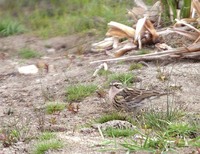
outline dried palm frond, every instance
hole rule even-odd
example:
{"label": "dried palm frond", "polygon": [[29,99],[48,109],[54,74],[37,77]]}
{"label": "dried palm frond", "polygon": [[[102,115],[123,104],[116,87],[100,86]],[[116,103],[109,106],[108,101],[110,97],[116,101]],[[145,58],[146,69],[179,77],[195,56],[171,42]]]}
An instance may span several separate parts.
{"label": "dried palm frond", "polygon": [[125,25],[117,22],[112,21],[108,23],[109,29],[106,35],[109,36],[124,38],[125,37],[129,38],[133,38],[135,33],[135,30],[131,27]]}
{"label": "dried palm frond", "polygon": [[104,51],[108,49],[112,49],[112,47],[114,42],[114,38],[110,37],[111,38],[105,38],[104,40],[97,43],[93,43],[92,46],[91,50],[95,52]]}
{"label": "dried palm frond", "polygon": [[193,0],[192,3],[192,7],[194,8],[200,18],[200,4],[199,0]]}
{"label": "dried palm frond", "polygon": [[136,29],[134,39],[135,44],[137,41],[139,45],[139,49],[143,48],[142,47],[141,38],[142,33],[144,33],[145,29],[145,25],[147,17],[145,17],[143,18],[138,20],[137,24],[136,25]]}

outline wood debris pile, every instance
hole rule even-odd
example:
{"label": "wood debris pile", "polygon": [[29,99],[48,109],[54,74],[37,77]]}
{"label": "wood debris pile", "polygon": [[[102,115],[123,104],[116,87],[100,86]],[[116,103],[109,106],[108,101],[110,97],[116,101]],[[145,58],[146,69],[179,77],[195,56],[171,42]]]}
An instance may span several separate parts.
{"label": "wood debris pile", "polygon": [[[92,51],[97,52],[102,51],[111,56],[116,58],[112,59],[100,60],[92,62],[92,63],[121,60],[150,60],[168,58],[189,58],[200,57],[200,30],[196,27],[200,27],[200,2],[197,0],[192,0],[192,7],[191,18],[181,19],[175,19],[176,22],[172,28],[168,28],[161,31],[156,31],[155,26],[159,27],[161,20],[161,6],[160,1],[156,2],[149,10],[143,6],[143,10],[147,13],[143,13],[143,17],[138,19],[137,12],[139,7],[141,10],[141,6],[136,8],[138,9],[128,10],[128,14],[132,17],[136,24],[131,27],[117,22],[112,21],[107,24],[109,28],[106,34],[107,37],[102,41],[97,43],[92,44]],[[170,33],[176,33],[185,37],[193,42],[189,46],[185,46],[178,48],[173,48],[167,45],[167,42],[161,37]],[[122,57],[121,56],[130,51],[134,52],[148,44],[153,44],[160,52],[151,53],[143,55],[136,55],[132,56]],[[139,6],[144,5],[142,4],[138,4]]]}

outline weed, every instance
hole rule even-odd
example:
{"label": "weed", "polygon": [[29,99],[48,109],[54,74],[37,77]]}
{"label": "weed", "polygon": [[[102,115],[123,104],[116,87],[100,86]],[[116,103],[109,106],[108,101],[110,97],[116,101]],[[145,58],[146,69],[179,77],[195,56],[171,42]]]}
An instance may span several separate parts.
{"label": "weed", "polygon": [[22,48],[19,52],[19,56],[22,58],[27,59],[39,57],[41,56],[38,52],[28,48]]}
{"label": "weed", "polygon": [[75,85],[72,85],[67,88],[67,100],[71,102],[72,101],[81,101],[81,100],[95,92],[97,90],[97,86],[92,84],[85,85],[79,84]]}
{"label": "weed", "polygon": [[52,117],[49,119],[49,123],[52,125],[53,125],[57,124],[57,118],[56,117]]}
{"label": "weed", "polygon": [[46,104],[45,109],[46,107],[46,111],[48,114],[52,114],[56,112],[59,112],[65,109],[66,105],[63,103],[54,102],[50,102]]}
{"label": "weed", "polygon": [[0,141],[4,147],[8,147],[17,142],[20,141],[22,142],[30,140],[33,136],[32,132],[31,131],[31,125],[32,127],[29,116],[28,119],[26,116],[24,117],[20,115],[12,116],[11,114],[8,120],[8,121],[4,119],[1,122],[0,139]]}
{"label": "weed", "polygon": [[14,20],[12,19],[6,18],[8,19],[1,19],[0,26],[0,36],[9,36],[11,35],[23,33],[25,30],[25,28],[20,24]]}
{"label": "weed", "polygon": [[164,136],[176,137],[180,137],[182,138],[195,135],[195,134],[197,131],[197,127],[193,126],[188,125],[190,124],[184,123],[170,123],[166,131]]}
{"label": "weed", "polygon": [[170,75],[167,71],[166,73],[166,69],[165,71],[163,67],[162,71],[161,68],[158,68],[157,72],[159,73],[156,75],[157,80],[158,78],[159,80],[164,82],[165,81],[169,80],[170,79]]}
{"label": "weed", "polygon": [[36,144],[34,148],[33,154],[43,154],[48,150],[54,149],[58,149],[63,147],[63,142],[57,139],[55,134],[51,132],[44,132],[38,137],[39,141]]}
{"label": "weed", "polygon": [[108,83],[109,83],[114,80],[116,80],[122,82],[123,84],[128,86],[132,84],[133,83],[134,75],[131,73],[115,73],[108,76]]}
{"label": "weed", "polygon": [[200,147],[200,136],[199,136],[195,138],[189,142],[189,145],[191,145],[195,147]]}
{"label": "weed", "polygon": [[136,134],[136,131],[135,131],[131,129],[119,129],[113,128],[109,128],[104,131],[102,132],[105,133],[107,136],[112,137],[125,137],[132,136]]}
{"label": "weed", "polygon": [[42,95],[44,100],[44,102],[48,102],[46,101],[51,102],[56,100],[55,95],[54,95],[49,87],[43,87],[42,83],[41,86]]}
{"label": "weed", "polygon": [[53,133],[51,132],[44,132],[37,138],[41,141],[53,139],[57,136]]}
{"label": "weed", "polygon": [[124,143],[120,144],[131,152],[132,151],[143,151],[153,153],[162,153],[166,151],[174,151],[173,149],[175,148],[174,143],[173,141],[170,141],[163,138],[162,135],[160,136],[156,136],[158,137],[151,138],[148,136],[143,136],[143,139],[141,140],[137,140],[125,141]]}
{"label": "weed", "polygon": [[178,120],[181,116],[182,118],[183,114],[182,112],[177,110],[178,109],[171,109],[169,112],[159,111],[150,110],[150,111],[143,113],[144,123],[145,124],[147,128],[152,128],[156,130],[164,130],[169,126],[170,122],[172,122]]}
{"label": "weed", "polygon": [[122,120],[127,121],[131,123],[133,123],[133,122],[132,118],[122,113],[114,112],[110,114],[107,114],[101,116],[101,117],[95,120],[97,123],[103,123],[114,120]]}
{"label": "weed", "polygon": [[107,76],[111,74],[112,74],[112,72],[108,70],[101,69],[100,71],[99,69],[98,75],[103,76]]}
{"label": "weed", "polygon": [[[54,1],[41,1],[43,2],[33,1],[22,0],[17,3],[10,0],[6,0],[8,1],[3,2],[1,6],[2,12],[3,15],[7,13],[16,14],[16,18],[25,23],[27,27],[39,35],[46,38],[54,36],[70,34],[82,32],[86,32],[91,29],[98,29],[97,31],[101,34],[105,33],[107,25],[105,24],[112,20],[116,21],[120,21],[122,23],[127,24],[127,19],[123,17],[126,13],[126,9],[132,7],[134,3],[127,0],[120,1],[113,3],[113,0],[78,0],[72,1],[66,0],[60,1],[62,0]],[[26,11],[27,13],[25,17],[23,13],[21,13]]]}
{"label": "weed", "polygon": [[51,140],[46,140],[38,142],[35,146],[34,149],[33,154],[45,154],[46,151],[50,150],[54,150],[59,149],[63,147],[63,142],[57,139],[49,139]]}
{"label": "weed", "polygon": [[[141,151],[153,153],[163,153],[169,151],[175,152],[176,147],[184,147],[189,145],[191,146],[198,147],[200,142],[199,141],[198,133],[199,127],[195,124],[191,124],[183,122],[179,122],[183,115],[183,112],[179,108],[175,107],[169,106],[169,102],[167,102],[167,111],[162,111],[148,110],[141,115],[138,120],[139,124],[144,124],[145,127],[142,126],[142,131],[137,131],[126,130],[122,130],[110,128],[107,130],[103,131],[107,136],[112,137],[118,137],[122,136],[125,137],[137,134],[138,137],[130,141],[125,141],[118,143],[116,143],[115,147],[120,144],[123,147],[128,150],[129,153],[133,151]],[[118,114],[113,116],[107,115],[103,116],[96,121],[103,123],[115,119],[126,120],[126,117],[118,118]],[[132,122],[133,124],[133,120],[131,118]]]}
{"label": "weed", "polygon": [[138,69],[140,69],[144,66],[140,63],[132,63],[129,68],[129,72],[130,71]]}
{"label": "weed", "polygon": [[145,0],[145,3],[148,5],[152,5],[157,1],[153,0]]}
{"label": "weed", "polygon": [[45,127],[45,116],[46,116],[45,112],[45,108],[43,107],[36,107],[34,110],[35,114],[37,118],[36,118],[38,126],[38,129],[42,131],[44,131]]}
{"label": "weed", "polygon": [[146,142],[138,142],[135,140],[130,140],[126,141],[123,143],[121,143],[121,147],[122,146],[128,150],[128,152],[137,151],[142,151],[154,153],[156,151],[152,148],[150,148],[146,146],[148,142],[148,138],[144,141]]}
{"label": "weed", "polygon": [[198,113],[193,113],[195,114],[187,114],[186,117],[189,124],[196,127],[199,127],[199,131],[200,129],[200,113],[196,114]]}
{"label": "weed", "polygon": [[17,142],[19,138],[19,132],[17,130],[13,129],[14,130],[5,129],[3,130],[1,130],[0,136],[0,140],[2,143],[3,147],[8,147],[12,145],[12,144]]}

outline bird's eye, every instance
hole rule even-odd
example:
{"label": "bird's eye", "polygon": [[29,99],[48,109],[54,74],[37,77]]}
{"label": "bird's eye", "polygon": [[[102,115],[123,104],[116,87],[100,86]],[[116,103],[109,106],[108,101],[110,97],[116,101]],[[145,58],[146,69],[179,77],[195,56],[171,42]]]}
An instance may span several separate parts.
{"label": "bird's eye", "polygon": [[120,85],[119,84],[114,86],[117,88],[120,89]]}

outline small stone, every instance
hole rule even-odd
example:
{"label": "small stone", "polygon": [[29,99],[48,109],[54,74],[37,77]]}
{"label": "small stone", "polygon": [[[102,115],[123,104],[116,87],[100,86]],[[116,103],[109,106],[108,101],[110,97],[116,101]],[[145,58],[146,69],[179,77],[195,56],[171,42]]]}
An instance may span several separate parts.
{"label": "small stone", "polygon": [[51,48],[46,50],[48,51],[46,52],[51,53],[55,53],[56,50],[53,48]]}
{"label": "small stone", "polygon": [[134,129],[137,127],[133,125],[130,123],[131,122],[120,120],[111,120],[113,121],[109,121],[101,124],[95,124],[94,123],[93,128],[97,129],[99,127],[103,130],[105,130],[109,128],[122,129]]}
{"label": "small stone", "polygon": [[37,74],[38,72],[38,67],[37,69],[36,65],[28,65],[26,66],[18,67],[18,72],[21,74],[28,75],[33,74]]}

